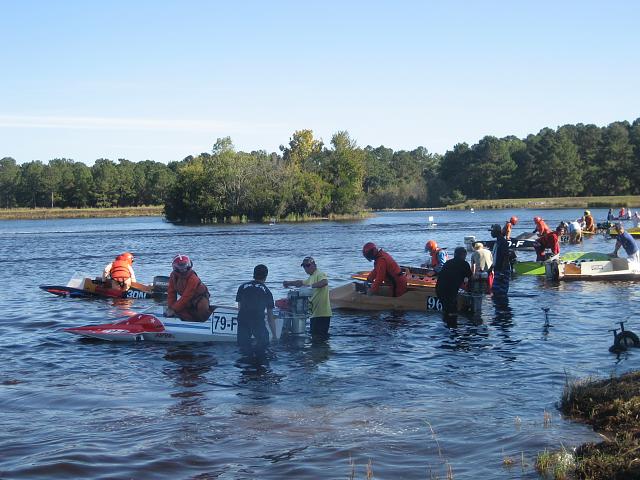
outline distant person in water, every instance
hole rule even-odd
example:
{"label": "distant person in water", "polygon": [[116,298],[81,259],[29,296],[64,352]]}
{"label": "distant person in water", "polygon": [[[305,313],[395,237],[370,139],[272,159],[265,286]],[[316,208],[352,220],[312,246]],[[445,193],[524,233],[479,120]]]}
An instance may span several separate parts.
{"label": "distant person in water", "polygon": [[635,228],[636,227],[640,226],[640,215],[638,211],[635,211],[633,216],[632,219],[634,223]]}
{"label": "distant person in water", "polygon": [[621,208],[619,211],[618,219],[622,220],[627,218],[627,213],[625,207],[621,207]]}
{"label": "distant person in water", "polygon": [[493,264],[493,257],[491,251],[487,250],[481,242],[476,242],[473,246],[474,251],[471,256],[471,265],[472,281],[471,283],[473,292],[480,292],[484,293],[490,291],[493,280],[493,273],[491,268]]}
{"label": "distant person in water", "polygon": [[446,321],[450,317],[455,317],[457,314],[457,305],[458,291],[466,280],[470,279],[472,274],[470,265],[466,262],[466,249],[463,247],[457,247],[454,252],[454,258],[445,263],[438,276],[436,286],[436,291],[438,298],[443,306],[443,315]]}
{"label": "distant person in water", "polygon": [[614,250],[613,255],[616,256],[618,251],[622,246],[627,254],[628,259],[635,262],[640,262],[640,250],[635,240],[629,233],[625,231],[624,225],[619,221],[616,225],[617,234],[616,237],[616,242]]}
{"label": "distant person in water", "polygon": [[572,244],[576,244],[582,242],[582,227],[578,221],[572,221],[568,222],[568,226],[569,242]]}
{"label": "distant person in water", "polygon": [[612,212],[612,210],[610,207],[607,214],[607,221],[615,220],[615,218]]}
{"label": "distant person in water", "polygon": [[535,226],[533,232],[538,234],[538,236],[542,236],[551,231],[551,230],[547,225],[545,221],[544,221],[541,217],[537,216],[533,218]]}
{"label": "distant person in water", "polygon": [[585,210],[584,213],[584,224],[583,232],[590,233],[596,233],[596,227],[594,219],[589,210]]}
{"label": "distant person in water", "polygon": [[552,255],[558,255],[560,252],[560,246],[559,237],[563,228],[559,226],[555,231],[548,232],[548,233],[538,238],[534,243],[534,247],[537,256],[536,261],[542,261],[546,260],[545,252],[547,248],[551,251]]}
{"label": "distant person in water", "polygon": [[503,235],[507,240],[511,240],[511,235],[512,227],[516,225],[518,222],[518,217],[514,216],[512,216],[505,224],[505,225],[503,229]]}
{"label": "distant person in water", "polygon": [[511,268],[509,258],[510,256],[508,243],[502,234],[502,229],[498,223],[491,226],[491,236],[496,239],[496,243],[494,247],[493,258],[493,264],[492,269],[494,276],[492,288],[493,297],[506,297],[509,289],[510,273]]}

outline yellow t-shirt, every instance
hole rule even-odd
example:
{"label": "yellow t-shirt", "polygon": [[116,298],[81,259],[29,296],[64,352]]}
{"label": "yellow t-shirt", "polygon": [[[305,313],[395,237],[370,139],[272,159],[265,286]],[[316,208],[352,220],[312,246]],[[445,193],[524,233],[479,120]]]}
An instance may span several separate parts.
{"label": "yellow t-shirt", "polygon": [[[311,317],[332,317],[332,312],[329,297],[329,285],[321,288],[312,288],[312,295],[310,299],[311,305]],[[327,275],[319,270],[317,268],[314,273],[310,275],[307,279],[303,281],[303,284],[309,286],[323,279],[328,279]]]}

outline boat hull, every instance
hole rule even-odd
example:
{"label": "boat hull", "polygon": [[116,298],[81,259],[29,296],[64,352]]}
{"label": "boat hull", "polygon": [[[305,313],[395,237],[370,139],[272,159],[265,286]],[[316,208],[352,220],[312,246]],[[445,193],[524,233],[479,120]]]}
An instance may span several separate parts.
{"label": "boat hull", "polygon": [[[578,264],[582,262],[595,261],[603,261],[608,260],[611,258],[606,254],[595,252],[569,252],[560,258],[560,262],[573,263]],[[517,261],[514,265],[514,270],[517,274],[526,275],[545,275],[545,262],[529,261]]]}
{"label": "boat hull", "polygon": [[625,258],[612,258],[607,261],[599,261],[583,262],[579,264],[569,263],[550,262],[545,265],[547,277],[554,280],[570,281],[575,280],[619,281],[640,281],[640,265]]}
{"label": "boat hull", "polygon": [[[203,322],[189,322],[174,318],[165,317],[161,307],[152,313],[140,313],[119,322],[109,324],[93,325],[69,328],[63,331],[88,338],[117,342],[138,342],[143,341],[173,343],[179,342],[198,343],[233,343],[237,341],[237,321],[238,309],[234,307],[221,307],[214,307],[208,319]],[[282,318],[276,318],[276,326],[279,337],[282,331],[283,323]]]}
{"label": "boat hull", "polygon": [[57,296],[71,298],[116,298],[139,299],[162,299],[166,298],[168,277],[159,276],[155,277],[153,285],[148,285],[136,282],[134,282],[128,290],[124,291],[118,288],[113,288],[110,281],[105,282],[83,276],[74,275],[66,285],[42,285],[38,287],[47,292]]}

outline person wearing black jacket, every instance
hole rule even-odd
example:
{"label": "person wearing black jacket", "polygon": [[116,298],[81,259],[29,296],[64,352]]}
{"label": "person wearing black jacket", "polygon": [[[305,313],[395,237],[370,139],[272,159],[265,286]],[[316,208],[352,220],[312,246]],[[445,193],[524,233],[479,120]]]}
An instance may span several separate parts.
{"label": "person wearing black jacket", "polygon": [[471,278],[471,270],[470,266],[466,261],[466,249],[463,247],[457,247],[454,252],[454,258],[445,263],[437,277],[436,290],[437,295],[443,306],[443,315],[446,321],[448,317],[455,317],[457,314],[457,297],[459,288],[462,286],[465,280]]}

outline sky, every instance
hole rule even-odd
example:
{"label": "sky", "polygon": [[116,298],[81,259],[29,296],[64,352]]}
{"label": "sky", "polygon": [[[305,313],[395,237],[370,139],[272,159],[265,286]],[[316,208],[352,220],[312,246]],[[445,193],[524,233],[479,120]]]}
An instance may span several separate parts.
{"label": "sky", "polygon": [[405,1],[191,1],[143,1],[0,0],[0,157],[10,156],[20,163],[66,157],[90,165],[98,158],[171,161],[210,151],[217,138],[230,136],[237,150],[278,152],[296,130],[310,129],[328,145],[333,134],[346,129],[358,145],[410,150],[422,145],[431,152],[444,153],[458,143],[476,144],[484,135],[524,137],[545,128],[578,123],[602,125],[640,117],[640,2],[632,1]]}

